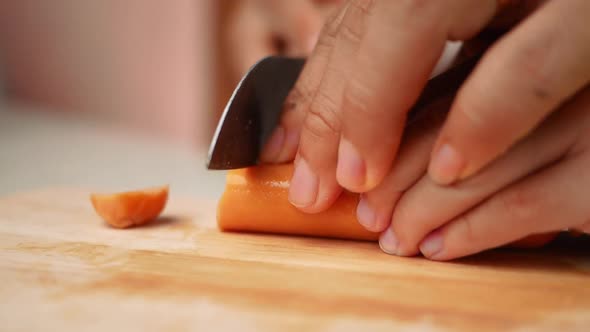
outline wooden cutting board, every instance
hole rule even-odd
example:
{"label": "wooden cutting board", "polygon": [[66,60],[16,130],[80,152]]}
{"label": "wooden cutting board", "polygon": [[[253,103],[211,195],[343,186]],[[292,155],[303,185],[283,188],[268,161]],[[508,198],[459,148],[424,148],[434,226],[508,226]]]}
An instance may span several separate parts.
{"label": "wooden cutting board", "polygon": [[580,241],[533,251],[498,250],[467,259],[448,263],[431,262],[421,258],[399,258],[382,254],[375,243],[259,235],[220,233],[215,227],[215,203],[174,197],[174,191],[163,217],[147,227],[124,230],[109,229],[94,213],[84,190],[53,189],[19,194],[0,199],[0,331],[66,330],[127,331],[392,331],[537,331],[589,331],[590,325],[590,245]]}

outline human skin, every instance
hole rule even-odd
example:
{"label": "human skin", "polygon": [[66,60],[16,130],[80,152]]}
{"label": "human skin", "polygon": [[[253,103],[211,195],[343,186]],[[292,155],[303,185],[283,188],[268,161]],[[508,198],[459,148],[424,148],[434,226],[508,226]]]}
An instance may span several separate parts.
{"label": "human skin", "polygon": [[[284,140],[273,162],[294,159],[296,165],[289,198],[293,205],[306,212],[317,213],[329,207],[344,189],[364,194],[356,212],[360,222],[379,231],[397,223],[394,204],[400,191],[382,189],[390,177],[397,178],[395,188],[407,190],[413,178],[401,179],[392,173],[397,170],[406,114],[420,93],[447,40],[469,40],[490,27],[501,26],[509,31],[489,49],[450,105],[450,112],[426,149],[427,157],[413,159],[410,169],[427,170],[429,179],[439,186],[457,185],[474,177],[508,152],[519,142],[534,133],[542,122],[586,87],[590,79],[590,32],[586,24],[590,10],[590,2],[579,0],[553,1],[470,1],[466,0],[440,1],[423,1],[349,0],[326,24],[316,47],[286,104],[289,110],[282,119],[278,137],[298,137],[293,140]],[[507,240],[499,233],[489,231],[491,242]],[[459,251],[440,258],[461,256]],[[577,220],[570,227],[581,227]],[[536,230],[528,224],[530,233]]]}
{"label": "human skin", "polygon": [[[380,245],[385,252],[408,257],[420,253],[431,259],[447,260],[476,253],[486,249],[497,247],[531,234],[563,231],[567,229],[590,233],[590,208],[587,203],[590,185],[590,111],[590,88],[586,88],[544,120],[537,128],[481,171],[470,177],[451,186],[440,186],[426,172],[430,151],[439,129],[436,125],[425,129],[421,134],[410,138],[401,148],[400,156],[393,167],[398,174],[406,174],[403,178],[391,172],[379,189],[393,194],[392,222],[382,225],[388,228],[381,234]],[[416,173],[416,168],[423,170]]]}

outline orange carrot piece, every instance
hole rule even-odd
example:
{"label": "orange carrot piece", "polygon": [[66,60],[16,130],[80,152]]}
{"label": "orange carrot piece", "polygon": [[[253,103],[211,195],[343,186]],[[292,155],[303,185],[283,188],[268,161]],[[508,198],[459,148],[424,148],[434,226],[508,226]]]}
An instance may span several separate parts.
{"label": "orange carrot piece", "polygon": [[[306,214],[293,207],[288,201],[288,190],[293,169],[293,164],[268,165],[228,171],[225,191],[219,202],[217,213],[217,220],[219,228],[224,231],[233,231],[295,235],[374,241],[378,240],[379,234],[370,232],[363,228],[356,220],[356,207],[358,203],[358,194],[344,192],[328,210],[317,214]],[[552,241],[558,233],[530,235],[507,246],[517,248],[531,248],[540,247]]]}
{"label": "orange carrot piece", "polygon": [[167,185],[163,187],[151,188],[142,190],[125,192],[110,194],[93,194],[90,196],[92,204],[96,212],[110,225],[117,228],[125,228],[136,225],[142,225],[157,218],[164,208],[167,202],[169,189]]}
{"label": "orange carrot piece", "polygon": [[218,205],[217,216],[218,225],[221,230],[311,236],[359,240],[377,240],[379,234],[370,232],[363,228],[356,220],[356,206],[358,202],[358,194],[343,193],[335,203],[326,211],[315,214],[307,214],[298,210],[288,202],[288,193],[289,183],[293,170],[293,164],[260,166],[244,169],[228,171],[226,188]]}

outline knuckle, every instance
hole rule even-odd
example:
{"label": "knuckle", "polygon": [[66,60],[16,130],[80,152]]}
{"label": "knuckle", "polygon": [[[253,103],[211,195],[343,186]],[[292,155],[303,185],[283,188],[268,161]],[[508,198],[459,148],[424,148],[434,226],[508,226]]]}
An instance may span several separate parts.
{"label": "knuckle", "polygon": [[558,37],[550,34],[538,34],[515,45],[513,40],[507,40],[490,49],[490,64],[493,60],[497,66],[503,64],[494,76],[502,82],[509,82],[509,86],[516,91],[506,91],[518,97],[518,104],[511,98],[506,98],[501,106],[511,111],[514,117],[527,119],[533,115],[537,117],[540,113],[544,113],[547,106],[557,105],[564,96],[566,85],[560,75],[561,70],[557,70],[562,64],[558,63],[557,58],[552,50],[559,47]]}
{"label": "knuckle", "polygon": [[555,100],[555,97],[549,87],[549,79],[537,68],[529,68],[532,66],[528,65],[528,66],[523,67],[523,77],[530,77],[531,82],[530,83],[529,94],[531,95],[532,99],[538,102],[551,102]]}
{"label": "knuckle", "polygon": [[489,104],[477,101],[473,101],[471,97],[465,95],[460,93],[457,99],[457,103],[454,109],[459,114],[461,118],[465,119],[470,127],[484,129],[489,127],[491,122],[490,122],[494,112],[492,106],[485,106]]}
{"label": "knuckle", "polygon": [[289,93],[284,103],[284,110],[288,111],[296,109],[300,105],[308,104],[311,100],[312,93],[305,83],[301,82],[301,83],[298,82]]}
{"label": "knuckle", "polygon": [[371,15],[375,4],[376,0],[353,0],[350,5],[353,9],[357,10],[366,15]]}
{"label": "knuckle", "polygon": [[320,90],[312,101],[307,114],[304,125],[307,131],[317,138],[323,138],[333,136],[339,136],[340,132],[341,122],[336,110],[338,105],[326,94]]}
{"label": "knuckle", "polygon": [[319,56],[323,58],[329,59],[331,52],[334,47],[336,43],[336,35],[329,33],[321,33],[319,38],[315,46],[314,52]]}
{"label": "knuckle", "polygon": [[455,230],[461,243],[471,244],[480,242],[480,234],[476,230],[475,226],[475,221],[470,213],[466,213],[459,217],[456,223],[456,228]]}
{"label": "knuckle", "polygon": [[352,0],[350,4],[344,19],[338,31],[339,37],[354,44],[360,43],[364,34],[366,20],[368,16],[372,15],[372,10],[375,0]]}
{"label": "knuckle", "polygon": [[363,83],[358,79],[351,79],[348,83],[345,94],[343,96],[343,105],[345,109],[357,113],[362,113],[366,114],[374,112],[379,112],[383,108],[376,108],[371,110],[368,106],[370,102],[374,97],[373,90]]}
{"label": "knuckle", "polygon": [[349,21],[345,21],[341,26],[339,32],[339,38],[341,38],[354,44],[359,44],[362,39],[363,32],[362,31],[356,24],[352,23]]}
{"label": "knuckle", "polygon": [[[364,17],[371,15],[376,0],[353,0],[349,2],[347,7],[343,7],[342,10],[336,12],[328,17],[321,31],[320,37],[315,48],[331,49],[335,44],[340,35],[343,38],[348,39],[356,43],[360,42],[363,32],[363,25]],[[348,19],[344,19],[345,15]]]}
{"label": "knuckle", "polygon": [[322,54],[326,53],[327,56],[335,44],[343,18],[343,14],[345,11],[341,10],[335,12],[326,19],[325,23],[322,27],[320,33],[315,49]]}
{"label": "knuckle", "polygon": [[326,21],[321,31],[322,35],[334,38],[337,36],[340,25],[342,21],[343,16],[343,12],[341,11],[336,11],[336,12],[329,16]]}
{"label": "knuckle", "polygon": [[[492,128],[512,128],[517,129],[521,123],[527,123],[532,119],[538,118],[540,114],[546,111],[544,105],[552,105],[559,102],[559,92],[553,72],[554,64],[550,63],[551,52],[548,52],[552,38],[538,37],[520,46],[517,53],[503,45],[495,46],[487,53],[491,54],[490,60],[504,65],[493,74],[493,79],[484,82],[480,78],[474,79],[473,84],[459,92],[455,108],[473,127],[488,130]],[[500,89],[511,95],[517,94],[519,103],[513,98],[504,98],[497,94],[489,93],[485,90],[500,82],[504,82],[506,77],[511,78],[510,84],[512,91],[500,87]],[[509,122],[505,120],[508,114],[514,121]]]}
{"label": "knuckle", "polygon": [[552,37],[543,36],[539,36],[525,43],[522,47],[521,52],[510,52],[512,57],[511,62],[513,68],[516,73],[522,73],[518,77],[526,78],[529,82],[529,90],[530,96],[539,101],[549,101],[555,98],[551,92],[551,88],[554,84],[550,71],[552,66],[549,62],[550,51],[552,42]]}
{"label": "knuckle", "polygon": [[497,197],[497,203],[499,207],[508,220],[511,221],[514,226],[518,225],[522,226],[527,223],[532,223],[538,217],[538,213],[540,206],[540,200],[534,190],[518,188],[515,188]]}
{"label": "knuckle", "polygon": [[502,153],[514,144],[517,139],[521,137],[526,129],[529,122],[524,116],[527,115],[517,110],[517,107],[512,98],[504,98],[504,100],[497,98],[478,97],[482,94],[474,93],[472,89],[469,93],[460,93],[452,107],[451,113],[455,134],[461,136],[470,138],[474,143],[469,145],[477,144],[477,151],[472,152],[485,159],[483,156],[490,156]]}
{"label": "knuckle", "polygon": [[334,46],[335,46],[340,26],[340,20],[337,20],[329,20],[322,28],[318,39],[315,46],[315,52],[320,55],[325,57],[329,57]]}
{"label": "knuckle", "polygon": [[336,34],[328,33],[321,33],[315,47],[315,52],[324,56],[325,57],[329,57],[330,53],[330,50],[334,47],[336,40]]}

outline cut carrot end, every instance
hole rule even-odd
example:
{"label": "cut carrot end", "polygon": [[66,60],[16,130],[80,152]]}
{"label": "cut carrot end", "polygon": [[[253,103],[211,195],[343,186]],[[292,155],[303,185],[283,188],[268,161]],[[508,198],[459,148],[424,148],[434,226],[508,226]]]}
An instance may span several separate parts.
{"label": "cut carrot end", "polygon": [[[281,165],[266,165],[234,170],[230,170],[227,175],[226,188],[218,204],[217,217],[218,227],[223,231],[266,233],[360,240],[377,241],[379,234],[368,231],[357,222],[356,215],[356,209],[359,199],[358,194],[344,192],[328,210],[315,214],[307,214],[297,209],[288,202],[288,192],[293,171],[293,164],[283,164]],[[520,248],[539,248],[551,242],[559,233],[553,233],[533,235],[512,243],[507,247]]]}
{"label": "cut carrot end", "polygon": [[315,214],[308,214],[301,211],[290,204],[288,200],[288,192],[293,171],[293,164],[283,164],[281,165],[268,165],[228,171],[226,189],[219,202],[217,213],[217,220],[219,228],[224,231],[266,233],[334,238],[358,240],[369,240],[376,241],[379,234],[368,231],[359,224],[356,219],[356,207],[358,203],[358,194],[344,192],[328,210]]}
{"label": "cut carrot end", "polygon": [[169,187],[163,186],[161,187],[149,188],[140,190],[108,194],[91,194],[90,199],[93,206],[98,215],[106,222],[110,225],[117,228],[126,228],[145,224],[157,218],[164,209],[168,199]]}

